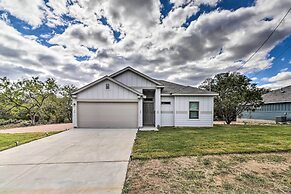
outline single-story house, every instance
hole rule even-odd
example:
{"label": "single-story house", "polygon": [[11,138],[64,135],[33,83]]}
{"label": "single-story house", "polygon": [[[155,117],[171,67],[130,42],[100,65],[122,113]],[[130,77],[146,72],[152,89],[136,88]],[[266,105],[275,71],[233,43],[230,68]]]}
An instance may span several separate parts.
{"label": "single-story house", "polygon": [[130,67],[127,67],[109,76],[105,76],[89,84],[82,87],[73,94],[73,123],[74,127],[85,128],[141,128],[145,126],[154,126],[158,128],[162,126],[186,126],[209,127],[213,126],[213,100],[216,93],[199,89],[194,87],[182,85],[162,80],[158,80],[150,77]]}
{"label": "single-story house", "polygon": [[271,91],[268,93],[262,96],[263,98],[264,104],[261,106],[253,110],[245,111],[240,115],[239,114],[239,119],[246,120],[254,120],[271,121],[275,121],[277,117],[286,116],[287,120],[291,121],[291,85],[286,87],[279,89]]}

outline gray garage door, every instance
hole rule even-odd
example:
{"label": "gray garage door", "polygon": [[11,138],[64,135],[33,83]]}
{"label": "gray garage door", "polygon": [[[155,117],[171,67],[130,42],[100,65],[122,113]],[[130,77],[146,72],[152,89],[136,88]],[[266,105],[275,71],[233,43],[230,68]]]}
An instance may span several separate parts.
{"label": "gray garage door", "polygon": [[136,102],[98,102],[78,102],[78,106],[77,109],[78,113],[77,117],[78,127],[83,128],[137,128],[138,124],[138,106]]}

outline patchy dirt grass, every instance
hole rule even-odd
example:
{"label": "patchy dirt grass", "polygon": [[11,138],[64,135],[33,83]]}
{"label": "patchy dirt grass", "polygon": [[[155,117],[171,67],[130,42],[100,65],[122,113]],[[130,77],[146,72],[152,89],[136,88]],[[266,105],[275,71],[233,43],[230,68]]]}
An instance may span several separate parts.
{"label": "patchy dirt grass", "polygon": [[162,159],[140,160],[134,160],[130,162],[126,182],[124,186],[123,193],[146,193],[150,194],[159,193],[243,193],[291,193],[291,152],[285,153],[248,154],[217,155],[192,157],[183,157]]}

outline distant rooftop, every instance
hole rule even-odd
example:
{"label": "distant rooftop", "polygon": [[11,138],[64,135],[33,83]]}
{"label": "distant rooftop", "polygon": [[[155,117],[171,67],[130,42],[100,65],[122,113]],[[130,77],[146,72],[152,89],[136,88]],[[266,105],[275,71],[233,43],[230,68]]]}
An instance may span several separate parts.
{"label": "distant rooftop", "polygon": [[291,102],[291,85],[280,89],[274,90],[264,95],[263,96],[264,102],[267,103],[272,103],[287,102]]}

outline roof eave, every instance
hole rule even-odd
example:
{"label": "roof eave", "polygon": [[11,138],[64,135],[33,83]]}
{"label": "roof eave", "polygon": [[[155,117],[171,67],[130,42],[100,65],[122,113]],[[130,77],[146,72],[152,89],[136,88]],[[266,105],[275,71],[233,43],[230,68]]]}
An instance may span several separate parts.
{"label": "roof eave", "polygon": [[171,94],[160,94],[163,96],[218,96],[220,95],[216,93],[212,94],[184,94],[175,93]]}
{"label": "roof eave", "polygon": [[144,97],[145,96],[141,93],[133,89],[118,81],[106,75],[106,76],[103,77],[82,87],[78,90],[76,92],[72,93],[72,95],[76,95],[81,92],[101,82],[105,80],[108,80],[128,90],[140,96]]}
{"label": "roof eave", "polygon": [[264,102],[264,104],[270,104],[283,103],[291,103],[291,99],[290,101],[274,101]]}
{"label": "roof eave", "polygon": [[72,95],[76,95],[81,92],[95,85],[96,84],[97,84],[105,80],[108,76],[107,75],[103,77],[88,84],[80,88],[76,91],[72,93]]}
{"label": "roof eave", "polygon": [[163,85],[150,77],[140,72],[129,66],[125,68],[118,71],[114,73],[109,76],[110,77],[112,78],[117,76],[118,75],[119,75],[128,70],[130,70],[135,73],[152,82],[158,85],[159,86],[163,86]]}

